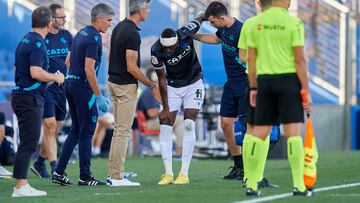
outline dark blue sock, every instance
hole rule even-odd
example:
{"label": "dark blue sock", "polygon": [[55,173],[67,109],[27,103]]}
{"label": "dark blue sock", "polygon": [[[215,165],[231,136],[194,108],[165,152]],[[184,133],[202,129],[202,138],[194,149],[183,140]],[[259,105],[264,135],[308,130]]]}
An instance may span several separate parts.
{"label": "dark blue sock", "polygon": [[37,161],[36,160],[35,164],[40,164],[38,165],[43,164],[44,164],[44,163],[46,159],[46,157],[41,157],[43,156],[39,155]]}
{"label": "dark blue sock", "polygon": [[50,162],[51,170],[54,171],[55,170],[57,165],[57,161],[55,160]]}

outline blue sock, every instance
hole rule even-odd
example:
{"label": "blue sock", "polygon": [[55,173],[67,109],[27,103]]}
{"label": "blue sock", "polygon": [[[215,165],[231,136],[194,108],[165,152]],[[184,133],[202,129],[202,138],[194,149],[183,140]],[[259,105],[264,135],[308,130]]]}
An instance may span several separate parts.
{"label": "blue sock", "polygon": [[55,160],[53,161],[51,161],[50,164],[52,171],[55,171],[57,165],[57,161]]}
{"label": "blue sock", "polygon": [[38,165],[43,164],[44,164],[46,157],[41,157],[43,156],[39,155],[37,161],[36,160],[35,164],[40,164]]}

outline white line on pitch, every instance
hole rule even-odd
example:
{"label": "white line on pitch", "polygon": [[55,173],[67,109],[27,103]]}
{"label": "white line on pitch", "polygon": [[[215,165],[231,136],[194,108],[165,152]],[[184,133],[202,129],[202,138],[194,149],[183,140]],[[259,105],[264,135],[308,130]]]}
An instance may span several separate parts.
{"label": "white line on pitch", "polygon": [[[270,201],[278,199],[280,199],[292,196],[292,193],[285,193],[283,194],[273,195],[265,197],[255,198],[257,199],[246,200],[234,202],[235,203],[256,203]],[[350,183],[352,184],[347,184],[331,186],[327,187],[318,188],[314,190],[315,194],[317,192],[333,190],[353,187],[360,186],[360,183]]]}

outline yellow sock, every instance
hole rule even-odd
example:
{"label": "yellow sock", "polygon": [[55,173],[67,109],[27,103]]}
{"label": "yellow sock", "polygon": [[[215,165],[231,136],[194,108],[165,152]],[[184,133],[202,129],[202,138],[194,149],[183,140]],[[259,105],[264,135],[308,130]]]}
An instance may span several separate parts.
{"label": "yellow sock", "polygon": [[266,160],[262,157],[264,156],[265,141],[257,137],[253,136],[249,136],[249,143],[247,148],[245,149],[247,150],[246,154],[248,158],[247,175],[248,179],[247,184],[247,188],[250,188],[256,191],[257,191],[258,187],[258,183],[259,177],[263,177],[263,172],[260,168],[261,168],[263,164],[262,161]]}
{"label": "yellow sock", "polygon": [[243,180],[246,181],[247,179],[248,163],[248,161],[249,163],[247,154],[248,150],[249,142],[249,138],[251,135],[246,133],[244,138],[242,148],[243,164],[244,172],[244,176]]}
{"label": "yellow sock", "polygon": [[260,160],[261,166],[257,169],[259,169],[258,173],[263,175],[259,175],[258,183],[259,182],[264,178],[264,171],[266,163],[266,161],[269,149],[270,141],[270,135],[268,135],[264,142],[264,147],[263,151],[264,149],[263,155],[259,158],[261,158],[261,162]]}
{"label": "yellow sock", "polygon": [[293,186],[297,188],[300,191],[305,191],[306,187],[305,187],[303,178],[304,168],[304,149],[302,140],[301,136],[293,136],[289,138],[288,137],[287,143],[288,161],[289,161],[292,173],[293,182]]}

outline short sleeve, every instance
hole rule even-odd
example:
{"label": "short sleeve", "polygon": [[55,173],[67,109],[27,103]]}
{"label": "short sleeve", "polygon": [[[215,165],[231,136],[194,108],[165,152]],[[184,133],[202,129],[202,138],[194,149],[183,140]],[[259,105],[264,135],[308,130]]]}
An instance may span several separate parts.
{"label": "short sleeve", "polygon": [[89,39],[89,41],[86,47],[85,56],[86,57],[91,58],[95,60],[97,60],[98,52],[100,48],[101,44],[101,37],[97,36],[99,35],[94,35],[94,39]]}
{"label": "short sleeve", "polygon": [[246,37],[247,39],[245,43],[247,44],[247,48],[248,47],[256,48],[255,33],[255,28],[253,27],[257,24],[255,22],[254,25],[253,23],[251,27],[250,25],[247,29],[247,34],[246,32],[247,36]]}
{"label": "short sleeve", "polygon": [[126,42],[126,49],[137,51],[139,51],[141,41],[140,43],[140,37],[138,33],[135,33],[131,35]]}
{"label": "short sleeve", "polygon": [[69,48],[71,48],[73,40],[73,37],[70,32],[66,31],[66,33],[67,37],[66,35],[68,43],[69,44]]}
{"label": "short sleeve", "polygon": [[45,60],[47,56],[44,48],[45,44],[42,42],[39,41],[35,43],[35,47],[30,51],[29,60],[30,64],[28,65],[33,66],[35,66],[43,68],[44,65],[46,61]]}
{"label": "short sleeve", "polygon": [[5,116],[3,112],[0,112],[0,125],[5,125]]}
{"label": "short sleeve", "polygon": [[157,51],[155,46],[154,45],[151,49],[151,63],[154,67],[156,69],[162,69],[163,67],[163,61],[159,58],[161,57],[158,57]]}
{"label": "short sleeve", "polygon": [[238,48],[240,49],[247,50],[248,46],[247,45],[247,37],[248,29],[247,31],[248,25],[247,21],[246,21],[243,26],[241,30],[238,44]]}
{"label": "short sleeve", "polygon": [[182,39],[184,39],[188,37],[191,37],[197,33],[200,28],[200,23],[198,21],[194,20],[192,21],[186,25],[182,27],[178,30],[178,32],[180,36],[178,36]]}
{"label": "short sleeve", "polygon": [[304,26],[301,20],[299,19],[297,19],[297,21],[295,25],[293,30],[292,31],[292,45],[293,47],[300,46],[304,46]]}

